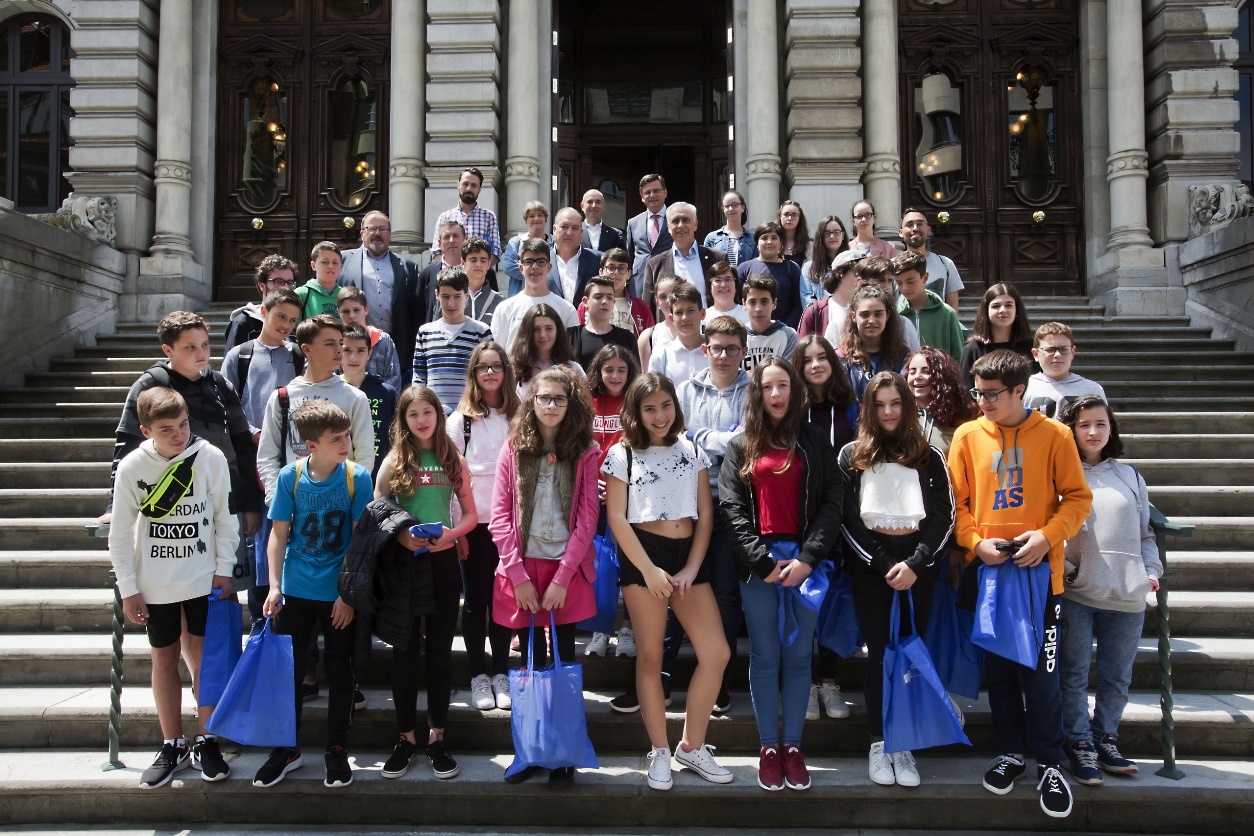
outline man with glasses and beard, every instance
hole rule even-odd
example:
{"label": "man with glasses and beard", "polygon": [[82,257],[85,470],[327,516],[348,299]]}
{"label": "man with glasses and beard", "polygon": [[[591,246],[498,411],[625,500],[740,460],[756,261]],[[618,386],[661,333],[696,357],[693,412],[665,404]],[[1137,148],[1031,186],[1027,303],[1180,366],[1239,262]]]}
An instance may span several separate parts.
{"label": "man with glasses and beard", "polygon": [[[272,254],[262,260],[256,269],[255,279],[261,300],[274,290],[286,289],[291,290],[295,283],[296,264],[282,255]],[[261,332],[265,320],[259,302],[251,302],[233,311],[226,335],[226,353],[236,346],[257,338]]]}
{"label": "man with glasses and beard", "polygon": [[362,246],[342,252],[343,264],[339,285],[359,287],[365,293],[369,307],[367,323],[389,334],[395,343],[401,364],[402,380],[408,380],[411,372],[414,340],[420,321],[415,295],[418,273],[417,265],[390,252],[391,225],[388,216],[378,211],[371,211],[363,218],[360,230]]}

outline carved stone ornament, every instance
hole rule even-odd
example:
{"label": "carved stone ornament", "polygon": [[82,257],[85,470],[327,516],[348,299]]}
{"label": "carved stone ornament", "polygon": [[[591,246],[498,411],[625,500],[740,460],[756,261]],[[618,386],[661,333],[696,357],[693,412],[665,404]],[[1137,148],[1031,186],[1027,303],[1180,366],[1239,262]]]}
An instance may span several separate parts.
{"label": "carved stone ornament", "polygon": [[1234,219],[1254,216],[1254,196],[1245,184],[1201,184],[1190,186],[1188,190],[1189,212],[1189,239],[1195,238],[1206,233],[1229,225]]}
{"label": "carved stone ornament", "polygon": [[116,238],[116,215],[117,199],[112,196],[89,196],[75,197],[72,193],[55,213],[34,214],[30,217],[52,226],[67,230],[96,242],[113,246]]}

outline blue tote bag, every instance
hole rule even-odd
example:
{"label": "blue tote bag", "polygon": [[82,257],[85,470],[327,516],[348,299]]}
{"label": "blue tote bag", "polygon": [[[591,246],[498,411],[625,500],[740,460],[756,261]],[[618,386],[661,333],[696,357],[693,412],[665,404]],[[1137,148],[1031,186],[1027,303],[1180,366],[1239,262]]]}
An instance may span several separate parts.
{"label": "blue tote bag", "polygon": [[[834,565],[831,561],[821,561],[799,586],[787,587],[776,581],[779,600],[777,611],[778,631],[782,646],[791,647],[799,637],[800,627],[795,614],[797,606],[813,611],[820,611],[829,588],[830,578]],[[779,541],[770,546],[770,554],[778,562],[794,560],[799,556],[799,544],[789,541]]]}
{"label": "blue tote bag", "polygon": [[594,594],[597,606],[597,614],[576,624],[578,628],[607,634],[613,632],[616,624],[619,595],[619,565],[617,555],[617,547],[607,527],[606,535],[596,535],[594,539],[596,578],[594,586]]}
{"label": "blue tote bag", "polygon": [[264,627],[250,637],[242,655],[207,725],[209,732],[244,745],[267,747],[292,747],[296,745],[295,689],[292,643],[290,636],[273,634],[270,621],[267,617]]}
{"label": "blue tote bag", "polygon": [[[599,764],[587,732],[583,700],[582,667],[579,663],[563,663],[557,647],[555,618],[550,610],[554,662],[552,666],[539,670],[520,668],[510,670],[511,726],[515,756],[506,773],[507,778],[531,766],[553,769],[564,767],[597,768]],[[535,618],[533,614],[528,639],[529,652],[528,659],[534,659]]]}
{"label": "blue tote bag", "polygon": [[971,641],[974,618],[974,611],[957,609],[958,595],[948,584],[946,566],[942,563],[936,583],[931,612],[924,640],[941,680],[949,692],[974,699],[978,699],[983,663],[983,650]]}
{"label": "blue tote bag", "polygon": [[242,605],[231,598],[219,598],[216,588],[210,595],[197,692],[198,706],[213,706],[217,704],[242,654],[243,629],[242,624]]}
{"label": "blue tote bag", "polygon": [[1023,569],[1010,560],[994,566],[983,564],[978,569],[978,589],[972,641],[986,651],[1034,670],[1044,638],[1044,610],[1050,587],[1050,567],[1047,559],[1033,567]]}
{"label": "blue tote bag", "polygon": [[889,641],[886,647],[883,666],[884,691],[882,715],[886,753],[923,749],[957,743],[971,745],[959,722],[925,645],[915,627],[912,596],[907,592],[913,634],[903,639],[899,634],[901,592],[895,592],[890,613]]}
{"label": "blue tote bag", "polygon": [[840,568],[834,567],[829,583],[829,587],[819,612],[817,630],[818,643],[846,659],[851,658],[860,650],[864,643],[853,600],[852,580],[849,573]]}

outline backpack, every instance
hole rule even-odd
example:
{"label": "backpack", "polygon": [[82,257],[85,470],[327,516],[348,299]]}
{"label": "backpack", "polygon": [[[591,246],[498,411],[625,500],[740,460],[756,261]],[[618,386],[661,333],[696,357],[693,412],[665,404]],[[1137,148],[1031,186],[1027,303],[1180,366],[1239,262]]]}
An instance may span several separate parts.
{"label": "backpack", "polygon": [[[346,462],[346,482],[351,506],[355,496],[354,485],[354,472],[353,461]],[[303,471],[306,458],[300,458],[296,464],[296,476],[293,487],[293,498],[295,498],[297,488]]]}
{"label": "backpack", "polygon": [[[236,379],[240,382],[241,393],[247,382],[248,369],[253,358],[257,339],[247,341],[241,347],[236,362]],[[305,357],[299,347],[289,341],[285,341],[284,346],[288,351],[291,358],[296,377],[302,375],[305,368]]]}
{"label": "backpack", "polygon": [[[219,372],[211,371],[211,378],[223,409],[223,425],[227,426],[229,421],[228,412],[228,392],[238,400],[238,396],[228,382]],[[158,387],[173,389],[172,381],[170,377],[168,369],[160,365],[155,365],[144,372],[153,379]]]}

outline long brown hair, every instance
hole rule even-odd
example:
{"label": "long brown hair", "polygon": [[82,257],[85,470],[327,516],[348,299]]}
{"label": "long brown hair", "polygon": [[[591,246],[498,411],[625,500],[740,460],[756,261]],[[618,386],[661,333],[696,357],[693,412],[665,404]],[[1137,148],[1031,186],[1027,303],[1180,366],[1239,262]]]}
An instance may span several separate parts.
{"label": "long brown hair", "polygon": [[[794,349],[791,360],[794,367],[798,370],[807,391],[807,402],[811,404],[818,403],[830,404],[842,408],[856,401],[856,394],[830,342],[820,334],[812,333],[802,338]],[[815,344],[821,347],[831,367],[829,379],[822,387],[821,399],[816,401],[805,379],[804,369],[806,350]]]}
{"label": "long brown hair", "polygon": [[535,410],[534,394],[542,382],[556,382],[564,388],[568,397],[567,411],[559,428],[554,452],[559,460],[577,461],[587,449],[595,443],[592,427],[594,413],[589,392],[582,379],[566,366],[557,366],[542,371],[532,379],[518,411],[511,422],[511,438],[516,452],[538,456],[544,449]]}
{"label": "long brown hair", "polygon": [[[930,449],[919,426],[916,402],[904,378],[895,372],[885,371],[875,375],[867,385],[858,422],[858,433],[851,460],[851,468],[860,472],[878,463],[892,462],[917,470],[926,469],[930,455]],[[884,430],[880,424],[876,413],[875,396],[878,391],[887,388],[894,388],[902,398],[902,415],[897,430],[891,433]]]}
{"label": "long brown hair", "polygon": [[903,337],[903,327],[892,298],[880,288],[872,285],[864,285],[855,292],[850,301],[842,336],[842,349],[847,360],[869,372],[873,369],[870,353],[863,345],[861,336],[856,326],[856,313],[862,302],[877,299],[886,309],[885,327],[880,339],[880,352],[889,368],[899,369],[910,350]]}
{"label": "long brown hair", "polygon": [[[816,233],[810,248],[809,258],[811,262],[811,275],[805,277],[812,281],[823,283],[825,278],[831,270],[831,264],[836,255],[849,249],[849,237],[848,232],[842,220],[834,215],[829,215],[822,218],[815,227]],[[825,234],[827,225],[833,222],[837,223],[842,231],[841,243],[834,255],[828,256],[826,248],[826,239]]]}
{"label": "long brown hair", "polygon": [[460,491],[462,480],[461,457],[451,442],[445,430],[445,410],[438,397],[432,389],[422,385],[412,385],[403,391],[399,396],[390,432],[394,465],[388,487],[394,496],[410,498],[416,490],[421,452],[419,441],[409,428],[404,414],[415,401],[423,401],[433,408],[437,416],[437,425],[432,435],[432,449],[439,464],[448,477],[455,494]]}
{"label": "long brown hair", "polygon": [[989,310],[990,303],[999,295],[1009,295],[1015,302],[1015,317],[1011,327],[1010,342],[1014,344],[1033,339],[1034,333],[1020,294],[1011,283],[997,283],[989,287],[984,293],[973,324],[971,335],[966,342],[993,343]]}
{"label": "long brown hair", "polygon": [[963,382],[959,368],[950,355],[932,346],[923,346],[907,359],[907,370],[915,357],[922,357],[927,364],[930,375],[931,397],[930,403],[917,405],[929,412],[939,427],[954,428],[976,417],[980,411]]}
{"label": "long brown hair", "polygon": [[[738,474],[744,482],[748,482],[756,462],[769,447],[788,451],[785,468],[790,465],[800,425],[805,417],[805,402],[807,388],[790,362],[771,354],[755,366],[751,374],[744,410],[744,433],[745,437],[744,458]],[[787,412],[782,420],[775,422],[766,411],[761,383],[764,370],[777,366],[786,372],[790,380],[790,398]]]}
{"label": "long brown hair", "polygon": [[587,370],[587,384],[591,395],[595,398],[610,394],[602,378],[602,367],[607,363],[613,360],[621,360],[627,367],[627,377],[621,394],[625,395],[627,390],[635,379],[641,373],[639,359],[637,353],[617,344],[607,344],[600,349],[594,357]]}
{"label": "long brown hair", "polygon": [[520,402],[512,368],[507,354],[500,344],[492,340],[485,340],[476,345],[468,361],[466,386],[456,410],[475,421],[488,413],[488,407],[484,404],[483,396],[475,369],[482,361],[482,355],[488,351],[496,352],[503,369],[502,373],[501,392],[502,402],[500,410],[507,417],[512,416],[517,410]]}
{"label": "long brown hair", "polygon": [[535,320],[541,317],[549,318],[555,325],[556,338],[550,354],[550,359],[554,366],[564,365],[573,359],[572,350],[561,317],[553,307],[543,303],[537,303],[526,312],[515,335],[509,358],[516,378],[521,382],[531,381],[532,367],[538,363],[538,354],[534,344],[533,331]]}
{"label": "long brown hair", "polygon": [[662,442],[663,446],[671,446],[685,430],[684,416],[676,392],[674,384],[669,378],[655,372],[648,372],[637,376],[626,391],[624,403],[621,411],[622,439],[624,446],[639,450],[648,448],[651,444],[651,436],[640,415],[643,400],[658,391],[663,391],[670,397],[675,411],[675,417]]}
{"label": "long brown hair", "polygon": [[794,239],[793,256],[806,254],[811,243],[811,239],[808,224],[805,213],[800,203],[791,199],[787,199],[782,202],[778,211],[776,221],[780,225],[781,255],[787,246],[786,231],[783,227],[782,214],[785,208],[789,206],[795,207],[799,215],[798,223],[794,233]]}

